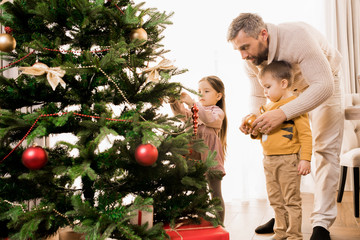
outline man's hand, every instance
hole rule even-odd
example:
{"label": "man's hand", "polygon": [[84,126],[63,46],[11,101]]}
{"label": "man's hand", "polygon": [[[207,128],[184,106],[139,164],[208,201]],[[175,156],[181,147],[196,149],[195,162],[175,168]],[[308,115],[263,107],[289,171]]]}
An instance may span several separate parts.
{"label": "man's hand", "polygon": [[310,173],[311,171],[311,166],[310,161],[304,160],[300,160],[298,167],[298,174],[300,175],[304,175],[304,176]]}
{"label": "man's hand", "polygon": [[277,109],[266,112],[258,117],[254,122],[252,126],[252,130],[254,134],[257,131],[264,134],[268,134],[273,130],[276,128],[286,120],[286,116],[282,110],[280,109]]}

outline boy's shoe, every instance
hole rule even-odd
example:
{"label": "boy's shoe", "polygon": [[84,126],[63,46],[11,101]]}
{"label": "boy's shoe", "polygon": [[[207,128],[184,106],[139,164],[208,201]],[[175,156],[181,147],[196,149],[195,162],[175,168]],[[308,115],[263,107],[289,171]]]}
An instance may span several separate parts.
{"label": "boy's shoe", "polygon": [[273,218],[271,219],[266,223],[257,227],[255,230],[255,232],[259,234],[272,233],[274,232],[273,228],[274,228],[275,219]]}
{"label": "boy's shoe", "polygon": [[320,226],[317,226],[313,228],[313,232],[311,236],[310,240],[331,240],[329,231],[324,228]]}

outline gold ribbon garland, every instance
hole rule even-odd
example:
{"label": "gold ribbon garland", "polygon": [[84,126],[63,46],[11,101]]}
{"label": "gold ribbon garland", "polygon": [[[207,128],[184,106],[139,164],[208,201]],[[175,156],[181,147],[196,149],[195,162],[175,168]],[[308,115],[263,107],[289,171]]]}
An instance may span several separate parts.
{"label": "gold ribbon garland", "polygon": [[147,68],[146,67],[143,71],[144,73],[149,72],[150,72],[147,78],[147,81],[158,82],[159,82],[160,78],[159,71],[162,70],[170,70],[176,68],[176,67],[172,65],[172,61],[171,61],[167,59],[163,59],[159,64],[153,67]]}
{"label": "gold ribbon garland", "polygon": [[[67,216],[61,213],[55,209],[52,209],[52,211],[53,211],[58,215],[66,219],[68,223],[72,226],[74,226],[74,224],[72,224]],[[7,200],[2,200],[5,202],[13,206],[14,207],[16,206],[20,206],[23,212],[26,213],[26,212],[22,204],[14,203]],[[48,206],[44,206],[44,207],[37,209],[40,210],[44,210],[49,208]]]}
{"label": "gold ribbon garland", "polygon": [[44,74],[47,73],[47,79],[53,90],[57,87],[58,83],[59,84],[64,88],[66,87],[66,84],[61,77],[65,76],[66,71],[58,67],[49,68],[46,64],[38,62],[33,65],[34,66],[28,67],[20,67],[19,70],[23,72],[21,73],[32,75],[39,76]]}

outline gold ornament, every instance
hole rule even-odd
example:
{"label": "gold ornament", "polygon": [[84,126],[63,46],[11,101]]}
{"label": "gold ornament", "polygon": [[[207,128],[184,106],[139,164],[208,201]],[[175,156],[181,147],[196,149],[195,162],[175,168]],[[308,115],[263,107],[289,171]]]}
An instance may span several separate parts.
{"label": "gold ornament", "polygon": [[2,34],[0,34],[0,51],[6,52],[10,52],[15,49],[16,45],[16,40],[10,34],[4,33]]}
{"label": "gold ornament", "polygon": [[166,70],[175,69],[176,67],[172,65],[172,61],[171,61],[167,59],[163,59],[159,64],[153,67],[144,69],[143,71],[144,73],[149,72],[150,72],[147,78],[147,81],[158,82],[160,79],[159,71],[162,70]]}
{"label": "gold ornament", "polygon": [[59,84],[64,88],[66,87],[66,83],[63,81],[61,77],[65,76],[66,71],[61,69],[60,67],[49,68],[46,64],[41,63],[37,62],[31,67],[20,67],[19,70],[23,72],[21,73],[32,75],[39,76],[44,74],[47,73],[47,79],[53,90],[57,87],[58,83]]}
{"label": "gold ornament", "polygon": [[252,114],[248,115],[245,119],[245,123],[247,126],[247,128],[248,126],[251,130],[253,122],[255,121],[257,117],[256,116],[255,114]]}
{"label": "gold ornament", "polygon": [[140,28],[132,30],[130,34],[130,38],[132,41],[136,39],[143,41],[145,41],[141,44],[145,44],[146,40],[147,42],[148,37],[147,33],[143,28]]}

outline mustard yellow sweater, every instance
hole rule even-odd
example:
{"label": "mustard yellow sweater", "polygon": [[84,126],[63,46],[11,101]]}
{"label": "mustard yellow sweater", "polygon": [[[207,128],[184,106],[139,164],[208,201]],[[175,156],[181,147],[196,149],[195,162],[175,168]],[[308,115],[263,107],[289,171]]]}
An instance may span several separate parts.
{"label": "mustard yellow sweater", "polygon": [[[305,113],[300,116],[284,122],[280,127],[272,131],[271,134],[258,136],[261,140],[264,155],[280,155],[298,153],[300,152],[300,160],[306,160],[311,161],[312,149],[312,138],[308,115],[309,114]],[[261,108],[265,111],[264,112],[272,110],[277,109],[283,105],[297,98],[293,96],[286,99],[281,100],[277,102],[271,102]]]}

